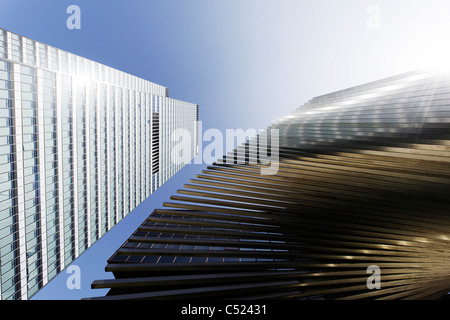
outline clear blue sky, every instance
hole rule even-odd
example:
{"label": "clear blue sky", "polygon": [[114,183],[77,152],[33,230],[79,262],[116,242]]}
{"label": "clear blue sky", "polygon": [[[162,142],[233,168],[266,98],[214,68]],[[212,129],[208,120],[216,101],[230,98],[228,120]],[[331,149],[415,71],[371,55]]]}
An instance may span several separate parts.
{"label": "clear blue sky", "polygon": [[[160,0],[0,0],[0,27],[79,55],[168,87],[171,97],[199,104],[204,129],[262,128],[316,96],[415,69],[434,59],[437,52],[448,53],[450,1],[446,1],[326,0],[303,1],[298,0]],[[66,284],[67,275],[64,271],[36,295],[35,299],[79,299],[83,297],[103,295],[105,291],[89,289],[94,279],[112,278],[112,275],[104,272],[106,261],[153,209],[159,207],[200,169],[192,165],[184,169],[74,262],[81,268],[82,290],[67,290]],[[81,8],[81,30],[66,29],[67,7],[74,4]]]}

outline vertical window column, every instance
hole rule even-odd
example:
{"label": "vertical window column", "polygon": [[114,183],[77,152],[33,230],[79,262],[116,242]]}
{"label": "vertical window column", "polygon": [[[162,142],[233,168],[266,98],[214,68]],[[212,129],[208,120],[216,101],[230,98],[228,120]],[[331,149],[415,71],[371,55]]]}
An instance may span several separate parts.
{"label": "vertical window column", "polygon": [[73,138],[72,85],[72,77],[63,74],[60,79],[61,81],[61,99],[60,103],[61,109],[61,152],[62,163],[61,172],[63,178],[63,182],[60,188],[62,189],[63,195],[62,201],[63,205],[63,209],[64,247],[64,263],[67,267],[75,258],[76,246],[76,233],[77,219],[78,215],[75,211],[75,192],[74,187],[75,183],[74,172],[74,143]]}
{"label": "vertical window column", "polygon": [[22,62],[23,60],[23,54],[22,37],[18,35],[8,32],[8,44],[10,51],[8,51],[9,55],[8,56],[9,59],[14,61],[17,62]]}
{"label": "vertical window column", "polygon": [[37,120],[37,77],[35,68],[21,65],[22,124],[23,136],[24,179],[25,219],[26,240],[27,278],[27,295],[31,295],[37,291],[42,285],[42,254],[41,245],[42,237],[41,233],[40,206],[40,196],[39,159],[38,154],[40,149],[39,146]]}
{"label": "vertical window column", "polygon": [[107,133],[109,129],[107,125],[108,117],[107,94],[107,88],[105,84],[99,84],[99,99],[98,103],[99,109],[99,114],[98,118],[99,122],[98,126],[99,130],[99,142],[98,147],[99,153],[98,157],[99,177],[99,195],[100,205],[99,209],[101,218],[100,219],[101,226],[100,229],[100,237],[104,235],[109,230],[108,207],[108,178],[109,180],[108,171],[108,144]]}
{"label": "vertical window column", "polygon": [[[58,193],[59,185],[58,177],[59,173],[58,158],[57,115],[56,100],[56,75],[46,79],[42,78],[42,104],[38,107],[42,112],[42,121],[44,137],[44,144],[40,147],[43,151],[40,155],[44,160],[45,165],[41,168],[43,172],[42,175],[45,180],[45,191],[42,195],[45,199],[45,208],[42,212],[46,220],[46,236],[47,274],[49,279],[55,276],[60,270],[60,250],[61,246],[59,234],[59,227],[60,223],[58,202],[60,198]],[[48,94],[43,94],[45,90]]]}
{"label": "vertical window column", "polygon": [[130,117],[129,138],[130,136],[129,151],[130,165],[129,169],[130,179],[129,189],[130,197],[130,208],[128,212],[131,212],[136,206],[136,188],[137,184],[136,177],[136,104],[135,91],[130,89]]}
{"label": "vertical window column", "polygon": [[117,131],[117,193],[118,219],[119,222],[125,215],[124,210],[124,146],[124,116],[125,110],[123,100],[123,89],[119,87],[117,89],[117,100],[118,102],[116,106],[117,114],[117,124],[118,122]]}
{"label": "vertical window column", "polygon": [[11,72],[12,65],[10,63],[1,61],[0,66],[0,169],[0,271],[0,298],[4,300],[17,299],[21,297],[17,293],[20,289],[19,236],[17,223],[18,219],[17,196],[17,179],[18,175],[16,158],[15,154],[17,146],[17,140],[15,136],[15,107],[13,103],[15,93],[13,79]]}
{"label": "vertical window column", "polygon": [[42,260],[42,285],[48,284],[48,261],[47,232],[47,210],[46,191],[47,193],[46,184],[46,175],[45,138],[46,140],[45,134],[44,99],[45,101],[44,95],[45,87],[47,86],[51,88],[55,87],[53,81],[45,81],[41,70],[37,70],[37,122],[39,145],[38,155],[40,171],[39,172],[39,186],[40,190],[39,194],[40,202],[40,208],[39,217],[41,233],[41,240],[40,240]]}
{"label": "vertical window column", "polygon": [[74,110],[74,125],[74,132],[76,132],[76,150],[73,151],[76,156],[77,170],[76,192],[78,200],[75,209],[78,213],[78,249],[80,254],[88,248],[89,240],[89,231],[88,190],[88,177],[87,168],[88,164],[87,151],[88,146],[87,137],[86,94],[86,90],[85,83],[80,81],[73,81]]}
{"label": "vertical window column", "polygon": [[13,64],[12,73],[13,71],[14,91],[14,125],[16,142],[15,155],[17,175],[17,186],[18,216],[17,214],[18,222],[18,253],[19,257],[18,261],[19,265],[19,274],[15,281],[17,295],[23,299],[27,299],[27,270],[26,247],[25,211],[24,171],[23,132],[22,111],[21,66],[17,64]]}
{"label": "vertical window column", "polygon": [[107,137],[109,149],[108,160],[108,175],[109,205],[108,203],[109,211],[109,216],[108,220],[110,223],[108,226],[108,230],[117,223],[117,199],[116,195],[117,185],[117,149],[116,138],[117,134],[116,117],[116,99],[115,86],[108,86],[108,126]]}
{"label": "vertical window column", "polygon": [[93,208],[91,208],[92,197],[96,196],[92,193],[91,184],[91,172],[96,169],[91,163],[91,156],[94,151],[91,147],[92,139],[91,133],[92,129],[92,120],[91,99],[91,90],[88,86],[89,83],[85,83],[85,93],[86,99],[85,110],[86,150],[86,200],[87,222],[87,230],[88,234],[87,237],[88,247],[92,246],[92,234],[94,233],[95,223],[93,228],[92,224],[92,219],[91,219]]}
{"label": "vertical window column", "polygon": [[7,56],[8,51],[7,48],[7,40],[6,31],[2,30],[0,30],[0,58],[6,58]]}
{"label": "vertical window column", "polygon": [[91,244],[98,240],[100,233],[100,223],[99,200],[99,176],[98,167],[99,163],[98,136],[99,112],[98,114],[97,87],[97,83],[92,81],[88,84],[89,96],[89,104],[87,107],[89,110],[89,114],[88,118],[89,124],[89,170],[90,188],[89,192],[90,196],[90,232]]}
{"label": "vertical window column", "polygon": [[65,245],[64,232],[64,192],[63,185],[64,187],[63,164],[63,146],[62,142],[63,138],[62,107],[63,99],[62,74],[56,74],[56,121],[57,151],[57,165],[59,169],[57,177],[58,183],[58,188],[55,190],[57,191],[59,200],[57,204],[58,206],[58,218],[59,224],[58,226],[60,258],[60,268],[61,270],[65,268],[64,257],[64,249]]}
{"label": "vertical window column", "polygon": [[124,105],[123,103],[125,113],[124,116],[124,137],[125,135],[124,142],[124,215],[128,214],[131,210],[130,201],[130,169],[131,165],[130,152],[131,145],[130,140],[130,108],[131,110],[129,99],[129,90],[125,88],[124,93]]}
{"label": "vertical window column", "polygon": [[140,93],[135,91],[135,118],[134,116],[135,122],[135,141],[134,146],[135,144],[134,151],[135,159],[134,164],[135,162],[135,168],[134,172],[135,176],[135,181],[134,194],[135,194],[134,209],[141,201],[141,189],[142,185],[141,174],[141,134],[140,130],[141,126],[141,118],[140,114],[142,107],[141,109]]}

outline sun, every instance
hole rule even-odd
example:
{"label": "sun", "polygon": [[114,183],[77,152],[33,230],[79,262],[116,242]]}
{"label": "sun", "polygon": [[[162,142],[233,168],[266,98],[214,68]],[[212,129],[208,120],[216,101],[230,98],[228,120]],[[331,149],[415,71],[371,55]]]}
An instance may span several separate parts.
{"label": "sun", "polygon": [[414,44],[409,48],[407,57],[405,58],[409,63],[421,68],[443,73],[450,74],[450,30],[446,28],[439,28],[437,29],[429,30],[418,35],[415,38]]}
{"label": "sun", "polygon": [[424,56],[423,63],[424,67],[430,69],[434,71],[445,73],[450,73],[450,47],[449,43],[440,42],[438,43],[433,43],[434,47],[430,47]]}

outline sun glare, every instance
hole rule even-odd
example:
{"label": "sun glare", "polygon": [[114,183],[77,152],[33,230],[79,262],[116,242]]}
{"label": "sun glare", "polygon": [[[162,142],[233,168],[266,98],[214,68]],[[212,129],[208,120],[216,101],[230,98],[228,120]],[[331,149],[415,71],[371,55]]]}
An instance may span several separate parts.
{"label": "sun glare", "polygon": [[88,79],[87,78],[83,76],[77,75],[78,76],[74,76],[73,79],[74,84],[78,87],[84,87],[88,81]]}
{"label": "sun glare", "polygon": [[405,58],[412,64],[420,68],[428,69],[439,72],[450,74],[450,32],[444,32],[444,30],[440,30],[438,31],[425,33],[416,37],[415,43],[409,51],[409,56]]}

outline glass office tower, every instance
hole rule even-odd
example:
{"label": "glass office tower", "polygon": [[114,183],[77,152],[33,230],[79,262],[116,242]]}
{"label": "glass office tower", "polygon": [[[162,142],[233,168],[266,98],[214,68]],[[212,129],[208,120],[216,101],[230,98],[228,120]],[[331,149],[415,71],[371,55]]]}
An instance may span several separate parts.
{"label": "glass office tower", "polygon": [[171,131],[184,128],[192,138],[184,147],[190,149],[192,157],[196,154],[198,105],[169,98],[167,88],[81,57],[0,29],[0,245],[1,277],[0,299],[28,299],[150,195],[181,168],[183,164],[170,161],[175,145],[171,138]]}

